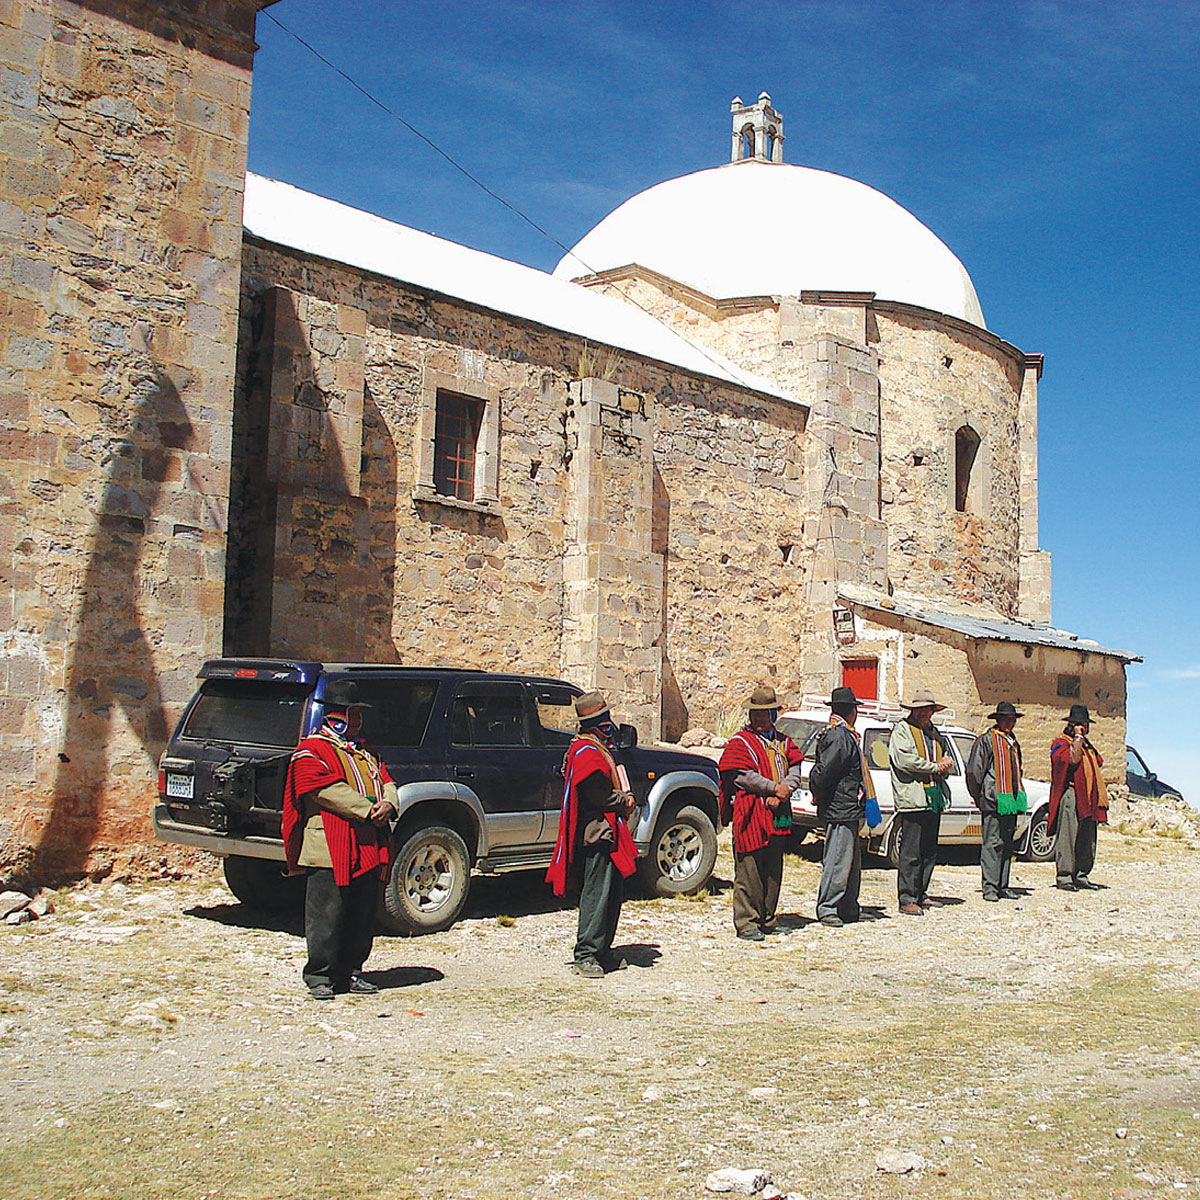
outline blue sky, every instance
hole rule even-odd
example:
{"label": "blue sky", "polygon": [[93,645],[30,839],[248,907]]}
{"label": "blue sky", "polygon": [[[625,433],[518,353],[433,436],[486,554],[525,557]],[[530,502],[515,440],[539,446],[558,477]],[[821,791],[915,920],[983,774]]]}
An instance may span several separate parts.
{"label": "blue sky", "polygon": [[[1129,736],[1153,768],[1200,803],[1200,742],[1194,731],[1200,688],[1197,457],[1200,453],[1196,353],[1200,306],[1193,280],[1200,266],[1200,7],[1194,0],[941,0],[791,0],[787,3],[559,2],[508,3],[283,0],[268,10],[568,247],[627,197],[667,178],[718,164],[728,156],[728,101],[767,90],[785,119],[787,161],[859,178],[905,205],[955,251],[973,278],[990,329],[1047,362],[1040,389],[1041,545],[1053,555],[1054,624],[1145,657],[1129,669]],[[492,253],[550,270],[562,251],[492,199],[262,15],[259,20],[250,145],[250,169]]]}

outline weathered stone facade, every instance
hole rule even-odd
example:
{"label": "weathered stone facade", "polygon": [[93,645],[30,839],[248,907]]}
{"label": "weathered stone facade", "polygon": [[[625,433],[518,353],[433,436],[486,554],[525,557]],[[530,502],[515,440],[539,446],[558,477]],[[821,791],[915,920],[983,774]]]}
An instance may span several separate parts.
{"label": "weathered stone facade", "polygon": [[[539,672],[602,687],[647,738],[730,721],[757,680],[789,696],[828,691],[862,650],[837,640],[840,588],[905,589],[937,603],[974,604],[1009,619],[1049,618],[1049,562],[1037,543],[1037,380],[1042,362],[965,321],[852,291],[717,300],[636,264],[589,278],[585,285],[639,308],[759,378],[739,386],[725,368],[683,367],[371,270],[243,234],[242,209],[254,18],[262,0],[180,0],[170,7],[130,0],[0,0],[0,560],[0,862],[47,874],[99,870],[145,850],[157,757],[205,657],[224,653],[458,665]],[[879,698],[898,699],[906,677],[949,695],[962,720],[978,722],[1002,692],[1039,712],[1026,726],[1049,730],[1070,701],[1049,678],[1071,677],[1100,720],[1097,735],[1116,773],[1125,729],[1122,659],[1075,652],[965,643],[921,629],[895,630],[876,623]],[[442,494],[435,476],[436,416],[440,394],[466,398],[479,418],[471,499]]]}
{"label": "weathered stone facade", "polygon": [[195,660],[221,645],[225,538],[244,176],[255,12],[265,5],[245,0],[183,0],[171,8],[125,0],[0,0],[0,507],[0,573],[0,859],[81,870],[148,842],[156,759],[173,716],[192,689]]}

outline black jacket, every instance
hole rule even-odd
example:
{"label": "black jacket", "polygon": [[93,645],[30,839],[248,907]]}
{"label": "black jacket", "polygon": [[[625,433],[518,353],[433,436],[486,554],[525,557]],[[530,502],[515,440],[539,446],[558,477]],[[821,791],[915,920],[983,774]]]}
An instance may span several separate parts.
{"label": "black jacket", "polygon": [[809,788],[814,799],[819,817],[826,822],[854,823],[864,818],[865,808],[862,792],[862,758],[858,742],[849,730],[839,725],[829,726],[818,735],[814,749],[814,761],[809,777]]}

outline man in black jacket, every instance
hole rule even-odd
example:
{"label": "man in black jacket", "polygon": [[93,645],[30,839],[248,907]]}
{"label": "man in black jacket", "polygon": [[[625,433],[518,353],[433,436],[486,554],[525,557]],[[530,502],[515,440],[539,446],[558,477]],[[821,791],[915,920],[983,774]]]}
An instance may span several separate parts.
{"label": "man in black jacket", "polygon": [[831,716],[829,724],[816,739],[814,763],[809,776],[809,785],[818,813],[826,827],[821,880],[817,900],[817,916],[822,924],[837,927],[860,919],[859,898],[862,848],[859,833],[865,814],[864,787],[864,761],[855,725],[858,709],[857,700],[851,688],[842,686],[834,689],[831,696]]}

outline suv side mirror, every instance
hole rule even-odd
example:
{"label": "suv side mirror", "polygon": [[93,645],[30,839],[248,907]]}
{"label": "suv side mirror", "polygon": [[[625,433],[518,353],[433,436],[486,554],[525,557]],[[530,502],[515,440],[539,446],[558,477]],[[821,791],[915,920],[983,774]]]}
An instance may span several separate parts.
{"label": "suv side mirror", "polygon": [[637,728],[630,724],[621,724],[618,728],[619,735],[618,740],[618,747],[621,749],[632,749],[637,747],[638,739]]}

